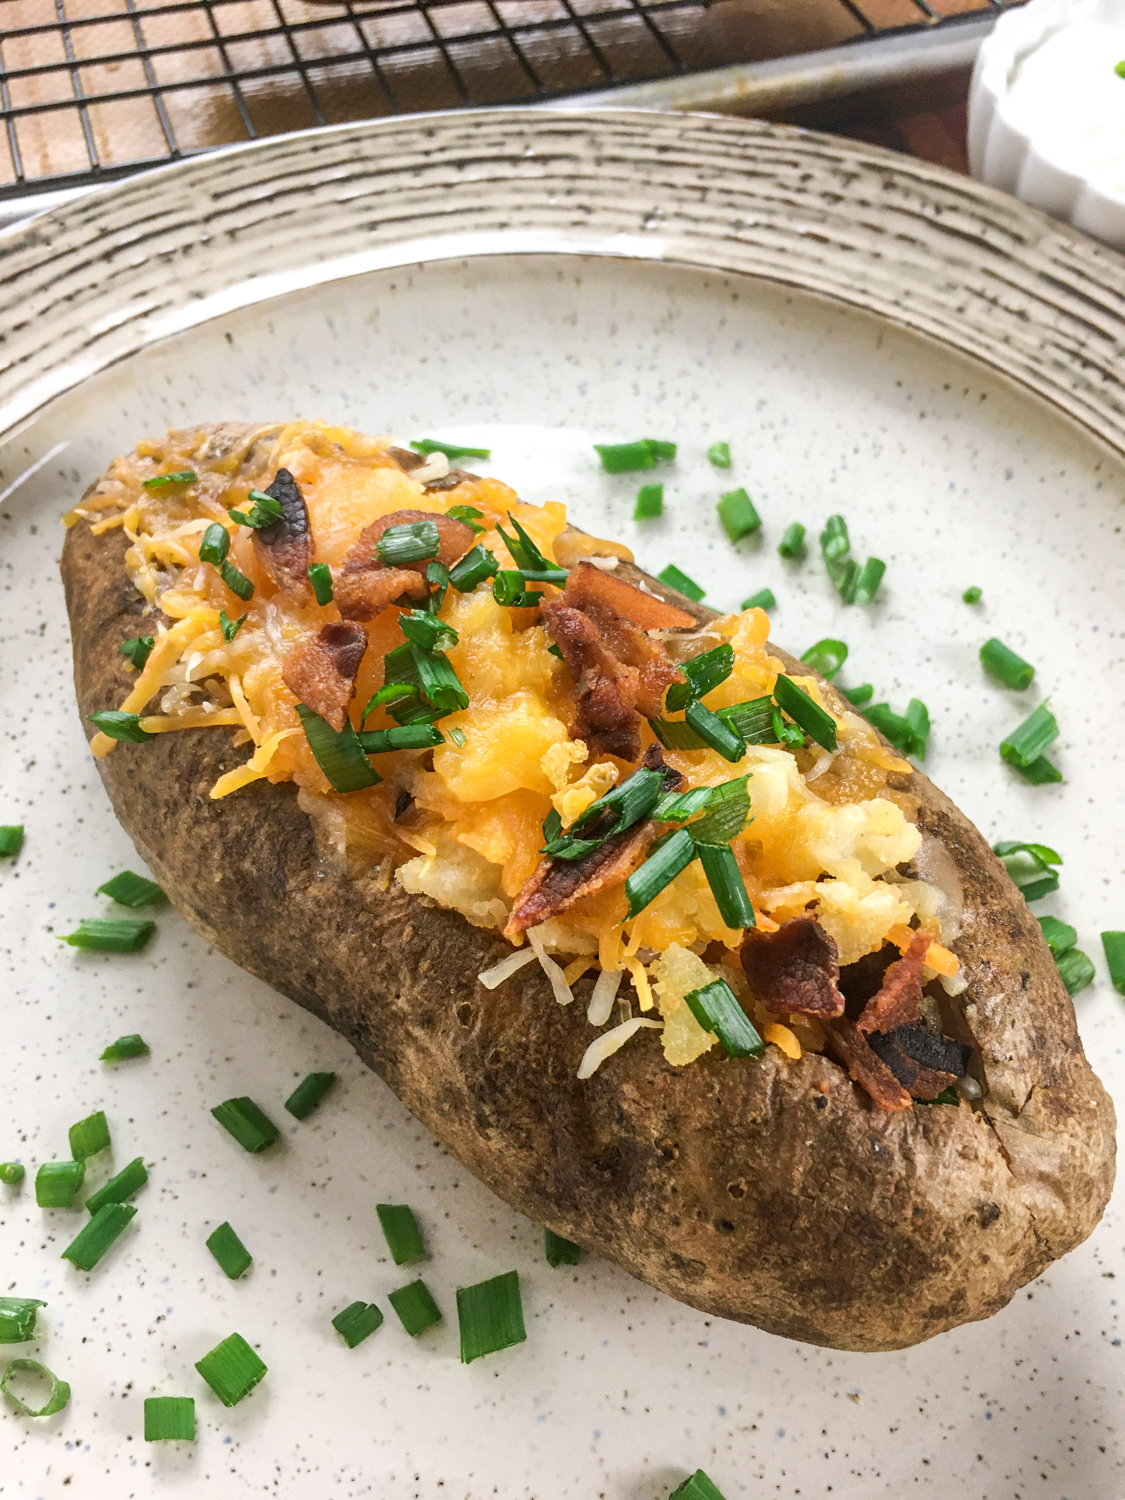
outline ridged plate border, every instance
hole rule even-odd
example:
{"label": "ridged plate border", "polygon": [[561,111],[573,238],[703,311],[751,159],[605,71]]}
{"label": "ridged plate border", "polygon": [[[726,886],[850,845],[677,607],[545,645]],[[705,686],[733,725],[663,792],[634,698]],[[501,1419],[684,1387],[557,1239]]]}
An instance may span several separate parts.
{"label": "ridged plate border", "polygon": [[1125,258],[1007,197],[945,170],[856,142],[759,122],[721,117],[618,111],[587,113],[512,109],[397,118],[299,133],[200,158],[117,184],[0,235],[0,437],[96,372],[166,336],[235,308],[313,284],[388,266],[490,253],[561,252],[641,258],[756,276],[867,310],[979,360],[1063,411],[1118,453],[1125,453]]}

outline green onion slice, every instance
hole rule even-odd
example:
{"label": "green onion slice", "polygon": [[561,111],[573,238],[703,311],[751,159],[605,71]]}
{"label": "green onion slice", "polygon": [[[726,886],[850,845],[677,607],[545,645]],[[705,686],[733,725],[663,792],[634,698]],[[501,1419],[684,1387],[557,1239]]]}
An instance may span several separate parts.
{"label": "green onion slice", "polygon": [[993,851],[1004,863],[1009,875],[1029,902],[1037,900],[1059,888],[1059,877],[1051,866],[1063,863],[1062,857],[1054,850],[1044,844],[1021,841],[1007,841],[993,845]]}
{"label": "green onion slice", "polygon": [[907,754],[915,753],[915,732],[909,718],[895,713],[886,702],[872,705],[864,711],[868,720],[894,747]]}
{"label": "green onion slice", "polygon": [[198,475],[193,471],[178,471],[174,472],[156,475],[142,481],[142,486],[150,491],[173,485],[195,483]]}
{"label": "green onion slice", "polygon": [[637,521],[659,517],[663,511],[663,503],[664,489],[662,482],[643,486],[639,489],[636,499],[633,519]]}
{"label": "green onion slice", "polygon": [[69,1143],[72,1157],[75,1161],[87,1159],[110,1147],[111,1142],[109,1130],[104,1111],[97,1111],[71,1127],[69,1131]]}
{"label": "green onion slice", "polygon": [[84,919],[73,933],[62,935],[58,938],[71,946],[93,951],[136,952],[144,948],[156,931],[156,923],[150,920],[112,918],[108,919]]}
{"label": "green onion slice", "polygon": [[686,682],[674,682],[668,690],[665,702],[668,712],[676,712],[685,709],[691,701],[702,698],[728,678],[733,670],[734,660],[734,648],[728,642],[678,664]]}
{"label": "green onion slice", "polygon": [[245,1096],[239,1096],[225,1101],[210,1110],[213,1116],[248,1152],[258,1153],[268,1148],[278,1139],[280,1132],[278,1128],[251,1099]]}
{"label": "green onion slice", "polygon": [[412,1210],[405,1205],[376,1204],[376,1212],[391,1255],[396,1265],[408,1264],[425,1258],[425,1247]]}
{"label": "green onion slice", "polygon": [[138,671],[144,667],[153,649],[156,638],[147,636],[128,639],[119,644],[118,649],[119,653],[126,657]]}
{"label": "green onion slice", "polygon": [[312,1072],[305,1077],[285,1102],[285,1109],[298,1120],[304,1120],[320,1102],[336,1080],[336,1072]]}
{"label": "green onion slice", "polygon": [[[598,847],[611,835],[623,832],[652,815],[663,789],[663,772],[642,766],[625,780],[591,804],[570,826],[564,835],[561,831],[561,818],[548,816],[543,828],[547,841],[542,851],[554,858],[569,861],[581,859]],[[548,823],[553,831],[548,833]]]}
{"label": "green onion slice", "polygon": [[20,825],[5,825],[0,827],[0,857],[7,858],[13,858],[19,854],[24,840],[24,827]]}
{"label": "green onion slice", "polygon": [[415,451],[422,454],[430,454],[438,451],[450,459],[469,458],[489,459],[491,455],[491,449],[468,447],[427,438],[410,442],[410,447]]}
{"label": "green onion slice", "polygon": [[232,1408],[250,1393],[267,1373],[267,1367],[252,1347],[237,1333],[233,1333],[196,1363],[195,1368],[222,1403]]}
{"label": "green onion slice", "polygon": [[740,487],[724,494],[719,501],[717,507],[720,520],[730,540],[736,542],[760,529],[762,524],[761,519],[745,488]]}
{"label": "green onion slice", "polygon": [[104,894],[119,904],[135,909],[143,906],[167,904],[166,894],[160,886],[149,879],[138,875],[130,871],[123,871],[97,888],[97,894]]}
{"label": "green onion slice", "polygon": [[691,788],[685,793],[666,792],[659,799],[651,814],[654,821],[682,822],[705,808],[709,804],[716,789],[704,786]]}
{"label": "green onion slice", "polygon": [[85,1175],[85,1160],[44,1163],[39,1167],[35,1182],[36,1201],[38,1206],[46,1208],[68,1208],[72,1206],[73,1200],[83,1183]]}
{"label": "green onion slice", "polygon": [[225,641],[230,644],[236,637],[248,618],[248,614],[244,614],[233,621],[227,614],[225,610],[220,610],[220,627]]}
{"label": "green onion slice", "polygon": [[524,574],[517,570],[500,570],[495,575],[493,582],[493,596],[498,604],[505,607],[527,607],[541,602],[543,595],[538,592],[526,591]]}
{"label": "green onion slice", "polygon": [[729,1056],[741,1058],[760,1055],[764,1050],[764,1044],[729,985],[721,978],[685,995],[685,1000],[694,1015],[704,1029],[717,1035]]}
{"label": "green onion slice", "polygon": [[1093,982],[1096,972],[1093,962],[1084,952],[1075,947],[1068,950],[1056,959],[1056,966],[1069,994],[1072,998]]}
{"label": "green onion slice", "polygon": [[457,1301],[462,1363],[467,1364],[482,1356],[511,1347],[526,1340],[518,1272],[514,1270],[466,1288],[457,1288]]}
{"label": "green onion slice", "polygon": [[229,516],[239,524],[254,529],[265,529],[283,517],[283,510],[279,501],[264,492],[252,488],[248,497],[251,502],[251,509],[247,512],[236,509],[228,510]]}
{"label": "green onion slice", "polygon": [[831,565],[839,563],[850,551],[850,540],[847,525],[843,517],[839,515],[829,517],[820,536],[820,544],[823,557],[831,569]]}
{"label": "green onion slice", "polygon": [[148,1397],[144,1403],[144,1438],[146,1442],[173,1440],[178,1441],[195,1441],[195,1403],[193,1397]]}
{"label": "green onion slice", "polygon": [[332,1325],[342,1336],[349,1348],[355,1348],[380,1327],[383,1322],[383,1314],[377,1305],[356,1301],[344,1309],[332,1319]]}
{"label": "green onion slice", "polygon": [[549,1229],[544,1229],[544,1252],[547,1263],[553,1268],[557,1268],[561,1265],[578,1265],[581,1258],[581,1246],[555,1233]]}
{"label": "green onion slice", "polygon": [[724,1500],[724,1497],[702,1469],[698,1469],[669,1496],[669,1500]]}
{"label": "green onion slice", "polygon": [[1032,761],[1029,765],[1017,767],[1021,776],[1031,785],[1040,785],[1060,783],[1065,779],[1059,769],[1048,757],[1041,755]]}
{"label": "green onion slice", "polygon": [[685,715],[685,722],[707,746],[734,765],[741,761],[746,752],[746,743],[728,721],[720,717],[700,702],[694,701],[688,705]]}
{"label": "green onion slice", "polygon": [[226,561],[222,563],[219,570],[224,583],[234,594],[245,602],[252,598],[254,591],[254,584],[230,562]]}
{"label": "green onion slice", "polygon": [[777,601],[773,591],[767,587],[764,587],[743,601],[740,607],[744,611],[749,609],[758,608],[768,611],[776,609]]}
{"label": "green onion slice", "polygon": [[32,1340],[35,1336],[37,1309],[47,1304],[41,1300],[13,1297],[0,1297],[0,1344],[13,1344]]}
{"label": "green onion slice", "polygon": [[1053,916],[1042,916],[1037,919],[1052,955],[1057,959],[1077,945],[1077,933],[1075,928]]}
{"label": "green onion slice", "polygon": [[722,441],[711,444],[707,450],[707,458],[714,467],[724,469],[729,469],[732,463],[729,443]]}
{"label": "green onion slice", "polygon": [[483,519],[483,512],[474,507],[466,505],[453,505],[446,513],[450,518],[458,520],[467,525],[476,534],[481,534],[487,529],[478,523]]}
{"label": "green onion slice", "polygon": [[405,638],[425,651],[446,650],[458,643],[459,636],[454,627],[442,621],[433,612],[410,609],[400,613],[398,622]]}
{"label": "green onion slice", "polygon": [[775,682],[774,697],[779,707],[815,741],[830,752],[837,749],[837,733],[834,719],[803,690],[787,676],[781,674]]}
{"label": "green onion slice", "polygon": [[1125,994],[1125,931],[1104,931],[1101,935],[1104,953],[1112,984],[1118,993]]}
{"label": "green onion slice", "polygon": [[841,669],[848,656],[848,646],[842,641],[830,638],[826,638],[817,642],[802,655],[801,660],[818,672],[827,680],[832,680]]}
{"label": "green onion slice", "polygon": [[334,595],[334,586],[331,572],[329,566],[324,563],[309,565],[308,572],[308,577],[313,589],[314,595],[317,605],[324,606],[332,602]]}
{"label": "green onion slice", "polygon": [[912,739],[909,752],[919,759],[925,758],[931,727],[928,711],[921,699],[912,698],[908,704],[906,720],[910,727]]}
{"label": "green onion slice", "polygon": [[974,605],[979,602],[982,596],[982,589],[978,586],[971,586],[966,588],[962,595],[962,601],[968,604]]}
{"label": "green onion slice", "polygon": [[87,1199],[86,1207],[91,1214],[95,1214],[105,1205],[111,1203],[123,1203],[135,1195],[149,1180],[149,1175],[144,1165],[143,1158],[139,1157],[133,1160]]}
{"label": "green onion slice", "polygon": [[[9,1363],[0,1381],[0,1392],[20,1415],[36,1418],[54,1415],[66,1407],[70,1400],[71,1389],[68,1383],[60,1379],[38,1361],[25,1358],[16,1358]],[[37,1409],[30,1407],[12,1389],[13,1382],[22,1371],[48,1382],[50,1389],[45,1403]]]}
{"label": "green onion slice", "polygon": [[706,591],[673,564],[669,564],[658,576],[661,581],[670,587],[675,589],[687,598],[697,602],[703,599]]}
{"label": "green onion slice", "polygon": [[0,1183],[9,1186],[18,1186],[23,1180],[26,1174],[26,1170],[22,1163],[16,1162],[0,1162]]}
{"label": "green onion slice", "polygon": [[139,1034],[128,1034],[111,1043],[100,1055],[100,1060],[104,1062],[116,1062],[149,1055],[151,1049]]}
{"label": "green onion slice", "polygon": [[398,702],[404,699],[418,696],[419,686],[412,682],[388,682],[385,686],[372,695],[365,707],[361,716],[361,722],[365,723],[377,708]]}
{"label": "green onion slice", "polygon": [[704,742],[687,722],[658,719],[649,719],[649,726],[660,744],[666,749],[691,750],[704,748]]}
{"label": "green onion slice", "polygon": [[886,571],[886,564],[880,559],[872,557],[866,560],[856,579],[851,601],[860,606],[870,604],[876,596]]}
{"label": "green onion slice", "polygon": [[514,538],[509,536],[498,525],[496,529],[520,569],[529,577],[535,580],[556,583],[560,586],[566,582],[567,571],[550,562],[538,547],[531,537],[509,511],[508,518],[516,534]]}
{"label": "green onion slice", "polygon": [[696,848],[721,918],[727,927],[737,931],[756,926],[753,909],[737,859],[729,844],[718,845],[700,842],[697,838]]}
{"label": "green onion slice", "polygon": [[461,728],[456,726],[449,728],[446,732],[449,740],[453,742],[458,748],[463,748],[467,742],[467,737],[465,733]]}
{"label": "green onion slice", "polygon": [[470,592],[481,583],[494,576],[498,570],[497,560],[492,552],[478,543],[466,553],[450,571],[450,584],[460,592]]}
{"label": "green onion slice", "polygon": [[1035,674],[1035,668],[996,638],[991,638],[982,645],[979,653],[982,666],[993,676],[1010,688],[1022,691],[1032,684]]}
{"label": "green onion slice", "polygon": [[440,536],[436,523],[428,519],[422,521],[407,523],[390,527],[382,533],[376,544],[376,553],[379,561],[388,567],[398,567],[437,557],[440,547]]}
{"label": "green onion slice", "polygon": [[[438,560],[429,562],[426,571],[426,580],[431,592],[426,608],[431,615],[437,616],[444,602],[450,584],[450,573],[448,568]],[[447,625],[446,630],[453,629]]]}
{"label": "green onion slice", "polygon": [[772,738],[773,742],[792,749],[803,748],[805,744],[806,736],[803,730],[797,725],[784,720],[780,710],[775,704],[772,711]]}
{"label": "green onion slice", "polygon": [[442,1320],[441,1313],[424,1283],[420,1279],[390,1293],[388,1299],[407,1333],[415,1337]]}
{"label": "green onion slice", "polygon": [[1000,754],[1004,761],[1026,771],[1042,756],[1044,751],[1059,736],[1059,728],[1056,718],[1044,702],[1038,706],[1019,727],[1000,744]]}
{"label": "green onion slice", "polygon": [[224,1222],[217,1227],[205,1241],[206,1246],[227,1277],[232,1280],[238,1280],[252,1264],[252,1257],[229,1222]]}
{"label": "green onion slice", "polygon": [[155,736],[141,728],[141,714],[115,710],[106,710],[97,712],[88,716],[89,720],[103,733],[113,740],[139,744],[152,740]]}
{"label": "green onion slice", "polygon": [[338,792],[351,792],[378,784],[382,779],[378,772],[370,765],[353,727],[346,722],[343,731],[338,733],[320,716],[303,704],[297,704],[297,711],[313,754],[333,789]]}
{"label": "green onion slice", "polygon": [[689,829],[681,828],[673,833],[671,837],[657,844],[642,865],[630,875],[625,884],[625,892],[628,902],[627,920],[635,916],[652,902],[656,897],[696,856],[696,846]]}
{"label": "green onion slice", "polygon": [[219,568],[227,558],[230,545],[230,535],[226,527],[214,521],[205,530],[199,548],[200,562],[209,563]]}
{"label": "green onion slice", "polygon": [[696,844],[726,845],[744,830],[749,812],[748,777],[739,777],[712,788],[705,815],[690,826],[689,830]]}
{"label": "green onion slice", "polygon": [[103,1205],[92,1218],[80,1231],[62,1253],[62,1258],[67,1259],[80,1270],[91,1272],[138,1212],[132,1204],[112,1202]]}
{"label": "green onion slice", "polygon": [[749,744],[771,744],[779,742],[773,726],[774,708],[772,698],[767,696],[733,705],[718,711],[718,715]]}
{"label": "green onion slice", "polygon": [[411,642],[410,649],[422,691],[434,708],[443,713],[448,713],[469,707],[469,698],[446,655],[440,652],[425,652]]}
{"label": "green onion slice", "polygon": [[618,444],[595,444],[594,447],[600,458],[604,471],[611,474],[623,473],[655,468],[657,460],[650,444],[647,440],[642,439],[638,441]]}
{"label": "green onion slice", "polygon": [[842,694],[853,706],[861,707],[869,703],[875,694],[872,684],[863,684],[851,689],[841,687],[839,690]]}
{"label": "green onion slice", "polygon": [[803,555],[804,549],[805,528],[801,523],[793,522],[788,525],[778,546],[778,553],[783,557],[789,559],[796,559]]}

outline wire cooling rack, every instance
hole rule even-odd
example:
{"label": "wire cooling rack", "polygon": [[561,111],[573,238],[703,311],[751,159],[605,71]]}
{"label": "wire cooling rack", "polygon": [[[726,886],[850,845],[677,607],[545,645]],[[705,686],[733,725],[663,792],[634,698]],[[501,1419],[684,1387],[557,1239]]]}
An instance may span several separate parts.
{"label": "wire cooling rack", "polygon": [[685,0],[355,0],[351,3],[317,3],[313,0],[0,0],[0,198],[96,183],[216,147],[292,130],[389,114],[463,106],[532,103],[688,75],[733,63],[863,44],[892,33],[931,32],[1000,11],[1002,0]]}

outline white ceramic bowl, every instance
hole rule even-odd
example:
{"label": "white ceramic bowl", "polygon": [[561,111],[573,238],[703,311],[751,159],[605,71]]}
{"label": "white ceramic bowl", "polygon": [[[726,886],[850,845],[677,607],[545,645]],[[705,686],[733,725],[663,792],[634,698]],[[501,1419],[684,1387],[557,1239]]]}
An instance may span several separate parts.
{"label": "white ceramic bowl", "polygon": [[1124,0],[1031,0],[1024,8],[1004,14],[980,49],[972,78],[969,106],[969,156],[971,173],[979,180],[1003,190],[1109,244],[1125,249],[1125,194],[1110,191],[1075,170],[1072,161],[1054,159],[1050,143],[1037,134],[1033,140],[1024,120],[1011,107],[1009,86],[1016,63],[1055,32],[1078,21],[1102,21],[1117,25],[1125,24]]}

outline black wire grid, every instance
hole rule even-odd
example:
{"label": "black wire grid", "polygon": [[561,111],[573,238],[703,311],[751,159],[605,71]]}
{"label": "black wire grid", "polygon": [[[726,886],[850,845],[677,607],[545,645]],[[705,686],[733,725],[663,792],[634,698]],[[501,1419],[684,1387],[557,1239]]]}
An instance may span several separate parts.
{"label": "black wire grid", "polygon": [[[759,24],[777,29],[779,14],[798,23],[796,46],[768,44],[773,53],[862,41],[891,32],[926,30],[999,9],[1003,0],[743,0],[709,9],[708,0],[347,0],[329,5],[300,0],[0,0],[0,198],[100,182],[227,144],[301,128],[399,113],[473,105],[528,103],[628,83],[671,77],[745,58]],[[740,33],[715,25],[716,17],[741,11]]]}

